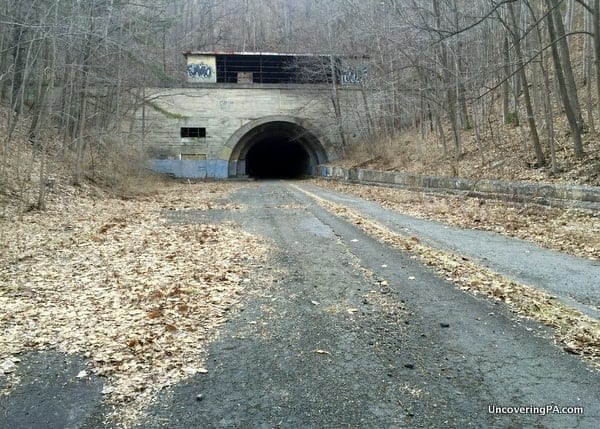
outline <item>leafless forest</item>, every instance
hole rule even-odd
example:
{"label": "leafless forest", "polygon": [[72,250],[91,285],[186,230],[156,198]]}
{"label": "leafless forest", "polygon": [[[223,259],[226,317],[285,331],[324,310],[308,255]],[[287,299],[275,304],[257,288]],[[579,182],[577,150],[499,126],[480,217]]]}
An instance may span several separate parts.
{"label": "leafless forest", "polygon": [[[284,181],[167,180],[149,170],[152,138],[145,139],[146,106],[167,117],[154,102],[162,87],[178,97],[190,88],[184,51],[228,52],[289,53],[288,58],[316,58],[330,66],[318,88],[297,85],[276,90],[307,93],[307,103],[327,103],[329,134],[349,135],[313,164],[339,151],[338,165],[473,179],[448,182],[486,184],[480,178],[539,183],[522,187],[548,189],[547,183],[592,185],[575,189],[596,196],[600,185],[600,0],[0,0],[0,414],[6,427],[331,427],[500,427],[504,422],[515,427],[591,427],[599,413],[596,369],[600,367],[599,275],[600,229],[596,200],[589,199],[591,209],[535,204],[546,197],[518,202],[466,197],[468,190],[455,195],[320,179]],[[491,414],[490,404],[550,404],[585,409],[585,415]],[[234,148],[261,144],[262,125],[283,128],[281,116],[268,123],[248,126],[235,144],[219,146],[225,176],[231,172]],[[352,82],[353,107],[340,103],[342,64],[345,58],[364,62],[366,77]],[[206,137],[206,127],[184,136],[176,133],[191,126],[177,114],[191,105],[182,102],[161,142]],[[267,90],[251,80],[211,87],[249,93],[241,103],[258,105],[256,94]],[[302,133],[293,129],[274,135],[262,154]],[[209,82],[199,84],[195,101],[208,99]],[[209,128],[226,130],[223,110]],[[211,160],[193,152],[192,165]],[[308,74],[324,66],[300,64]]]}
{"label": "leafless forest", "polygon": [[369,158],[403,156],[420,160],[442,159],[456,167],[468,155],[481,166],[502,165],[497,149],[510,153],[517,152],[529,169],[542,169],[547,177],[557,176],[571,164],[588,160],[582,183],[598,182],[598,145],[596,141],[600,95],[600,0],[327,0],[224,0],[149,0],[137,3],[126,0],[0,0],[0,163],[0,180],[5,193],[19,192],[10,165],[17,165],[18,174],[42,185],[36,188],[38,208],[43,208],[47,176],[57,162],[67,165],[75,184],[87,177],[101,177],[103,171],[130,169],[143,157],[143,141],[133,136],[127,124],[134,111],[146,101],[145,88],[180,86],[184,81],[184,50],[218,50],[302,53],[364,57],[369,65],[369,78],[361,82],[371,101],[358,112],[340,112],[364,123],[361,148],[343,148],[366,154]]}

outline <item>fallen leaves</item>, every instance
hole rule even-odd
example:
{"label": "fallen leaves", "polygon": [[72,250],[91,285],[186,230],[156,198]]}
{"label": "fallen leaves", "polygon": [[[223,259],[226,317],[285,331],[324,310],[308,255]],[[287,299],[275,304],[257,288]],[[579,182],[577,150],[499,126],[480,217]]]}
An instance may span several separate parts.
{"label": "fallen leaves", "polygon": [[0,362],[0,376],[6,375],[12,373],[16,370],[17,366],[17,364],[21,360],[15,357],[9,357]]}
{"label": "fallen leaves", "polygon": [[[202,365],[202,351],[226,319],[230,309],[238,303],[255,262],[265,258],[268,248],[265,243],[232,224],[209,225],[191,221],[184,223],[174,222],[164,217],[163,207],[181,211],[186,207],[196,211],[208,208],[210,200],[221,198],[227,193],[218,189],[224,184],[200,184],[167,188],[157,196],[135,201],[77,199],[67,208],[72,215],[65,216],[63,211],[27,214],[22,222],[0,222],[4,246],[0,263],[0,375],[14,371],[16,355],[28,349],[54,348],[66,353],[77,353],[89,358],[93,364],[92,373],[108,377],[103,392],[114,403],[129,403],[132,409],[140,409],[161,389],[193,375],[207,372]],[[87,376],[81,371],[78,378]]]}

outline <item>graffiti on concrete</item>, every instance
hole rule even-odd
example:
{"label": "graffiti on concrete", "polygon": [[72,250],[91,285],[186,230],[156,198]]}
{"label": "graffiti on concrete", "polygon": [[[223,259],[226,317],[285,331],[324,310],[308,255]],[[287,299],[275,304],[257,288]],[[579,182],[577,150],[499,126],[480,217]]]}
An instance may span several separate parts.
{"label": "graffiti on concrete", "polygon": [[212,67],[209,65],[204,64],[189,64],[187,67],[187,72],[189,77],[192,78],[208,79],[212,76],[213,72]]}
{"label": "graffiti on concrete", "polygon": [[360,68],[346,68],[341,71],[341,81],[342,85],[353,85],[360,84],[364,78],[368,76],[368,67],[364,67]]}

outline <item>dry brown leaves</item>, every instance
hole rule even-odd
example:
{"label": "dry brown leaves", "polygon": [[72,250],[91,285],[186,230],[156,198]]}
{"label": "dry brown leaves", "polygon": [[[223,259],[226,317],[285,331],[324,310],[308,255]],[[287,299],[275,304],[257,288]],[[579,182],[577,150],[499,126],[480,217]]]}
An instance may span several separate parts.
{"label": "dry brown leaves", "polygon": [[462,290],[477,294],[482,293],[496,300],[504,302],[516,313],[533,319],[554,328],[556,341],[561,342],[564,349],[572,353],[579,354],[600,368],[600,321],[593,319],[570,307],[563,304],[547,293],[511,280],[487,268],[478,265],[461,256],[438,250],[421,244],[417,238],[404,236],[393,231],[373,220],[365,217],[350,209],[322,198],[301,188],[296,188],[312,197],[318,204],[335,214],[353,222],[367,233],[388,244],[417,254],[425,264],[431,266],[442,276],[455,284]]}
{"label": "dry brown leaves", "polygon": [[427,219],[431,219],[459,227],[490,231],[531,241],[548,248],[595,260],[600,259],[600,222],[598,217],[584,211],[573,209],[552,208],[531,204],[529,205],[448,195],[437,195],[400,189],[347,183],[320,179],[315,180],[315,184],[376,202],[382,206],[410,216]]}
{"label": "dry brown leaves", "polygon": [[[536,162],[529,131],[522,111],[522,126],[516,126],[502,123],[501,115],[488,117],[489,121],[485,126],[486,130],[478,139],[475,129],[463,130],[461,138],[463,155],[460,161],[456,161],[452,148],[445,150],[438,134],[429,132],[422,133],[420,129],[408,128],[393,136],[382,138],[368,145],[362,142],[349,150],[350,154],[348,158],[331,163],[337,165],[437,176],[450,176],[474,179],[489,179],[515,181],[600,185],[600,142],[599,133],[586,132],[582,135],[585,154],[581,159],[575,159],[573,145],[566,115],[557,115],[554,122],[557,166],[558,170],[557,174],[552,173],[550,166],[550,148],[546,138],[542,139],[542,144],[548,166],[541,168],[533,168]],[[445,136],[453,134],[449,124],[445,125]],[[562,107],[555,104],[554,111],[561,111]]]}
{"label": "dry brown leaves", "polygon": [[103,391],[114,403],[130,405],[118,408],[117,421],[134,416],[130,411],[142,409],[158,390],[198,373],[204,373],[202,352],[227,317],[227,312],[238,303],[251,274],[251,268],[266,256],[267,244],[233,225],[179,224],[168,223],[163,216],[164,210],[203,210],[214,207],[236,210],[235,206],[215,204],[215,199],[224,197],[233,185],[220,183],[172,186],[155,196],[133,201],[79,199],[45,213],[28,213],[21,222],[0,222],[2,246],[0,268],[0,369],[10,373],[16,355],[27,350],[51,348],[88,357],[93,365],[91,372],[108,377]]}

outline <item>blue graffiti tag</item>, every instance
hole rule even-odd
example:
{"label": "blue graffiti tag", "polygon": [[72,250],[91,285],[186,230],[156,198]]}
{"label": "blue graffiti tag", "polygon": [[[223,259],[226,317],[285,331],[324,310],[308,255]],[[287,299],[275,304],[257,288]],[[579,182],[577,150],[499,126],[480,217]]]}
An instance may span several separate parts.
{"label": "blue graffiti tag", "polygon": [[206,79],[211,77],[212,73],[212,67],[208,65],[204,64],[189,64],[187,67],[187,73],[190,78],[195,78]]}
{"label": "blue graffiti tag", "polygon": [[368,77],[368,67],[364,67],[360,68],[348,68],[341,71],[341,81],[342,85],[358,84],[362,82],[363,78]]}

